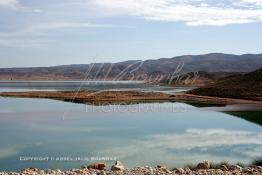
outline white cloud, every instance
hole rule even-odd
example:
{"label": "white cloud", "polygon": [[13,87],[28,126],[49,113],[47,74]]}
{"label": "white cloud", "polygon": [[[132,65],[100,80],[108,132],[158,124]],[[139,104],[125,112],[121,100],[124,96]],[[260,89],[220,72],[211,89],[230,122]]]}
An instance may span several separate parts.
{"label": "white cloud", "polygon": [[33,12],[37,13],[41,13],[44,12],[40,9],[33,9]]}
{"label": "white cloud", "polygon": [[6,47],[19,48],[42,48],[46,46],[52,42],[54,41],[50,39],[38,38],[24,38],[8,37],[6,38],[0,38],[0,46]]}
{"label": "white cloud", "polygon": [[0,0],[0,9],[2,8],[6,8],[14,10],[18,10],[20,11],[27,12],[42,13],[42,10],[40,9],[36,9],[28,7],[23,6],[20,2],[19,0]]}
{"label": "white cloud", "polygon": [[[159,163],[159,161],[174,162],[185,164],[197,162],[205,159],[217,162],[227,160],[225,161],[239,162],[239,160],[244,163],[248,163],[258,157],[262,156],[261,152],[262,140],[262,133],[240,130],[230,130],[217,128],[219,129],[189,129],[182,133],[163,134],[155,135],[150,135],[143,138],[134,140],[129,142],[127,140],[127,145],[122,145],[119,142],[119,147],[108,147],[106,150],[99,151],[105,155],[117,154],[119,159],[133,161],[134,163],[138,159],[147,163],[152,160],[154,160]],[[215,153],[216,151],[225,153],[227,154]],[[123,140],[121,140],[122,144]]]}
{"label": "white cloud", "polygon": [[262,0],[240,0],[240,3],[253,5],[262,6]]}
{"label": "white cloud", "polygon": [[239,24],[257,22],[262,22],[262,7],[260,7],[262,0],[241,0],[242,5],[249,5],[249,7],[238,6],[235,4],[241,1],[234,0],[230,0],[222,1],[222,3],[215,3],[211,1],[205,0],[200,0],[196,1],[190,0],[124,0],[92,0],[93,4],[99,8],[103,8],[107,10],[110,10],[119,15],[127,15],[138,16],[143,18],[147,20],[162,21],[179,22],[183,22],[191,26],[209,25],[214,26],[221,26],[231,24]]}
{"label": "white cloud", "polygon": [[28,32],[33,32],[53,30],[69,28],[136,28],[133,26],[124,26],[120,25],[104,24],[86,23],[69,22],[65,22],[59,23],[59,22],[57,23],[39,24],[28,28],[27,31]]}
{"label": "white cloud", "polygon": [[31,124],[27,124],[27,126],[31,128],[36,129],[43,131],[60,132],[64,132],[62,133],[69,132],[67,133],[78,132],[83,132],[87,133],[103,131],[105,132],[110,131],[117,130],[117,129],[109,127],[66,127],[68,128],[61,127],[54,125],[45,126],[37,124],[33,124],[33,123]]}
{"label": "white cloud", "polygon": [[69,28],[67,29],[88,28],[125,28],[129,29],[136,28],[136,26],[119,25],[111,24],[103,24],[89,23],[83,22],[85,23],[77,22],[58,22],[56,23],[43,23],[35,24],[33,25],[20,30],[21,31],[11,32],[0,32],[0,38],[17,37],[21,37],[38,36],[38,37],[49,36],[47,35],[49,34],[44,32],[55,30],[59,30]]}
{"label": "white cloud", "polygon": [[[144,141],[146,144],[151,145],[154,147],[158,147],[174,149],[192,149],[198,147],[206,147],[227,146],[245,144],[253,144],[262,145],[262,134],[253,132],[246,131],[218,129],[188,129],[185,133],[181,134],[174,134],[158,135],[154,135],[149,137],[145,140]],[[154,141],[154,145],[148,143],[151,142]]]}
{"label": "white cloud", "polygon": [[0,8],[3,7],[15,8],[19,6],[19,4],[18,0],[0,0]]}
{"label": "white cloud", "polygon": [[23,48],[31,48],[29,47],[39,48],[47,46],[49,42],[55,42],[54,38],[50,39],[47,38],[51,35],[55,37],[58,33],[59,35],[64,32],[65,32],[65,29],[71,29],[92,28],[124,28],[131,29],[136,27],[134,26],[117,25],[111,24],[105,24],[87,23],[65,22],[59,22],[57,23],[42,23],[33,25],[20,30],[21,31],[11,32],[0,32],[0,46],[10,47]]}

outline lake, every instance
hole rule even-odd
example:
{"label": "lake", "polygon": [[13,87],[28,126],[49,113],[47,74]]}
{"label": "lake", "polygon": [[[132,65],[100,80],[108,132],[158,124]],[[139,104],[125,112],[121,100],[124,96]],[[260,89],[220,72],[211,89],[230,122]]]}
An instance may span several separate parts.
{"label": "lake", "polygon": [[190,88],[177,88],[175,89],[171,87],[165,86],[161,86],[154,84],[146,84],[141,81],[0,81],[0,92],[7,91],[25,91],[44,90],[49,91],[58,90],[63,91],[82,90],[86,89],[91,90],[99,90],[116,89],[137,90],[135,89],[142,90],[149,90],[171,92],[178,92],[182,90],[182,91],[186,89],[192,89]]}
{"label": "lake", "polygon": [[[62,169],[78,168],[84,165],[104,159],[108,165],[113,164],[115,159],[122,161],[126,167],[148,165],[155,166],[162,163],[171,168],[196,163],[203,160],[214,162],[226,161],[232,163],[240,162],[247,164],[256,159],[262,159],[262,126],[244,119],[235,115],[214,111],[209,108],[203,110],[188,104],[172,102],[123,105],[95,106],[82,104],[78,104],[46,99],[12,98],[0,98],[0,171],[16,171],[28,167]],[[17,82],[13,84],[9,82],[0,82],[0,91],[37,90],[70,90],[79,88],[84,89],[97,89],[114,88],[165,91],[170,94],[186,89],[180,88],[176,89],[153,85],[146,85],[140,82],[93,82]]]}

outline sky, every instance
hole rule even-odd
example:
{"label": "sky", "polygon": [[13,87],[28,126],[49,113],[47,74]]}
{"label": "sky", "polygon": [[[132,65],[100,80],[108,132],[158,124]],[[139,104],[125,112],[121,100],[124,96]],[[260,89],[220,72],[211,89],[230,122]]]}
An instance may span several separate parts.
{"label": "sky", "polygon": [[128,60],[140,60],[164,58],[191,54],[195,55],[216,52],[235,54],[255,53],[262,53],[262,0],[0,0],[0,67],[18,67],[47,66],[73,64],[85,64],[95,62],[118,62]]}

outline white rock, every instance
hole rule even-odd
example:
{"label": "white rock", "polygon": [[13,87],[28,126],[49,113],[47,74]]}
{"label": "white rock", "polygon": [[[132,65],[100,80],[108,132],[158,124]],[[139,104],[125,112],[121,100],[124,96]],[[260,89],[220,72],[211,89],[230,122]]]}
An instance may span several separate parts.
{"label": "white rock", "polygon": [[116,162],[111,168],[112,171],[120,171],[125,169],[124,166],[120,161],[116,161]]}
{"label": "white rock", "polygon": [[233,165],[229,168],[232,170],[237,170],[241,172],[242,171],[242,167],[238,165]]}
{"label": "white rock", "polygon": [[183,168],[177,168],[176,170],[175,168],[175,173],[178,174],[184,174],[185,172]]}
{"label": "white rock", "polygon": [[228,171],[228,169],[226,165],[221,165],[220,169],[224,171]]}
{"label": "white rock", "polygon": [[166,166],[162,165],[158,165],[157,168],[161,171],[167,173],[171,173],[171,172]]}

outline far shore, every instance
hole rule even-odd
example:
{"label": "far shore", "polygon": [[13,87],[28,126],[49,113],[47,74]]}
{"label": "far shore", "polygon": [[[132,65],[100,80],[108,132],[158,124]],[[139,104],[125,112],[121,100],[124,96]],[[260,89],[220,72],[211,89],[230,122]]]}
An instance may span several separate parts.
{"label": "far shore", "polygon": [[189,94],[182,92],[174,94],[169,94],[161,92],[145,91],[130,91],[116,90],[96,91],[92,91],[87,90],[83,91],[78,91],[80,92],[72,91],[38,91],[16,92],[1,92],[0,96],[5,97],[9,97],[32,98],[44,98],[53,99],[78,103],[83,103],[106,104],[114,104],[118,103],[121,104],[130,103],[135,102],[133,103],[154,102],[164,102],[166,101],[192,103],[199,103],[215,105],[219,105],[219,106],[223,105],[244,104],[261,104],[262,106],[262,101],[258,101],[242,99],[224,98],[217,97],[203,96]]}

